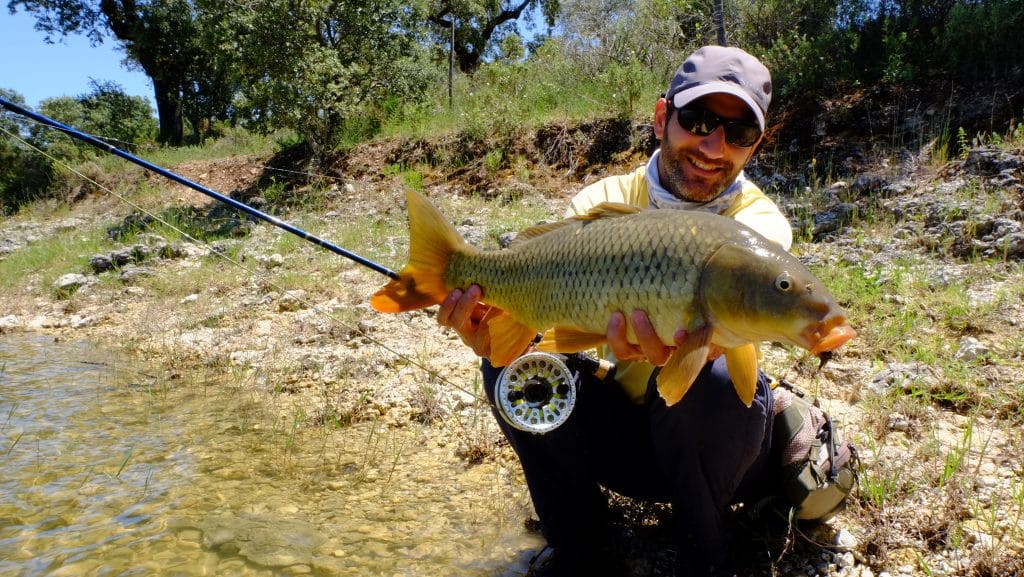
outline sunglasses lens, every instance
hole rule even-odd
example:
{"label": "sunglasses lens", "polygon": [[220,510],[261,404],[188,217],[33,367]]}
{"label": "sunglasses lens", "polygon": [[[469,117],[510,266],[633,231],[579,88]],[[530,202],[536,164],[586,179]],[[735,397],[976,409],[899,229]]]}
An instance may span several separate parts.
{"label": "sunglasses lens", "polygon": [[684,130],[699,136],[707,136],[716,130],[719,126],[724,125],[726,140],[731,145],[744,148],[753,145],[761,134],[760,128],[755,124],[733,120],[724,120],[706,109],[697,109],[683,108],[677,110],[677,121]]}
{"label": "sunglasses lens", "polygon": [[761,133],[760,129],[755,125],[744,123],[728,123],[726,126],[726,141],[735,146],[740,147],[748,147],[754,144],[757,140]]}
{"label": "sunglasses lens", "polygon": [[707,111],[702,110],[682,108],[677,111],[677,119],[680,126],[687,131],[700,136],[707,136],[717,128],[717,118],[711,123],[708,122],[708,116]]}

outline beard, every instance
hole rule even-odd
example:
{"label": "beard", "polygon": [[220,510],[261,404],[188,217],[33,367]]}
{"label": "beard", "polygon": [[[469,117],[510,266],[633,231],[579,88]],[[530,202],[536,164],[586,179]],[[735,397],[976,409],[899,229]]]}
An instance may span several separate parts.
{"label": "beard", "polygon": [[[682,146],[676,146],[670,139],[667,129],[661,144],[661,169],[659,174],[662,186],[679,199],[694,202],[707,202],[719,196],[736,178],[742,168],[724,158],[713,160],[706,157],[695,147],[689,148]],[[713,174],[705,174],[694,162],[698,163],[702,166],[716,169]]]}

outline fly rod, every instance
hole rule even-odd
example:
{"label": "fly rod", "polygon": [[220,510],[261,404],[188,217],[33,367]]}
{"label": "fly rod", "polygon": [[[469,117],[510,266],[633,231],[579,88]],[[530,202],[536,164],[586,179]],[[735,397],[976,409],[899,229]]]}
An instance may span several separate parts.
{"label": "fly rod", "polygon": [[159,166],[126,152],[95,137],[45,116],[32,111],[0,97],[0,106],[10,111],[61,131],[71,137],[87,143],[108,153],[113,154],[228,205],[254,217],[291,233],[301,238],[391,278],[398,279],[399,274],[375,262],[320,238],[255,208],[212,190]]}

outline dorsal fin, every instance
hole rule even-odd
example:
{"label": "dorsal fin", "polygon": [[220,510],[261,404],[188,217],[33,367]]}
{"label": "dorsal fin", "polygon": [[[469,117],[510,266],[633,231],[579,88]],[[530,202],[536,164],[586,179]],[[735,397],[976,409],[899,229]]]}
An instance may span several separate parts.
{"label": "dorsal fin", "polygon": [[569,218],[555,222],[542,224],[531,227],[519,232],[509,246],[515,246],[515,245],[532,239],[548,233],[575,222],[576,218]]}
{"label": "dorsal fin", "polygon": [[634,205],[617,202],[603,202],[588,210],[587,214],[575,218],[583,220],[595,220],[600,218],[622,216],[642,212],[642,208]]}
{"label": "dorsal fin", "polygon": [[586,214],[569,217],[560,221],[533,226],[518,233],[510,246],[535,238],[571,224],[581,221],[590,221],[602,218],[628,215],[637,213],[644,209],[629,204],[616,202],[603,202],[589,209]]}

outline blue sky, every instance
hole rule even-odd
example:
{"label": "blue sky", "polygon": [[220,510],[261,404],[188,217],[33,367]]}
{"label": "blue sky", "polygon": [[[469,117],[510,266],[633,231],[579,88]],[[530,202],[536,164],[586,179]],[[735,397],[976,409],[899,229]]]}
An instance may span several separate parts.
{"label": "blue sky", "polygon": [[66,36],[61,42],[49,45],[44,42],[44,34],[34,29],[35,18],[21,11],[11,16],[4,1],[0,6],[0,87],[13,90],[23,96],[27,105],[35,109],[43,99],[62,96],[74,97],[91,92],[90,79],[101,81],[113,81],[119,84],[128,95],[146,97],[154,107],[152,85],[147,76],[140,71],[131,71],[121,64],[124,55],[117,49],[117,41],[107,38],[102,45],[92,47],[83,35]]}

